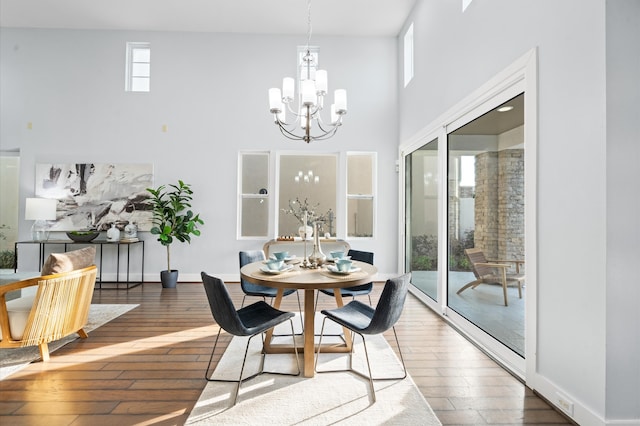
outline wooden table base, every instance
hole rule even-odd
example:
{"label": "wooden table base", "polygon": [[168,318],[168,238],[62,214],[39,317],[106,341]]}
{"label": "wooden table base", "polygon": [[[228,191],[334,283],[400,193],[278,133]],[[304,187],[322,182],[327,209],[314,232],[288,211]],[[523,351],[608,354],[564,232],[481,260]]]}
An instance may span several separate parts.
{"label": "wooden table base", "polygon": [[[315,370],[315,353],[317,349],[315,342],[315,291],[312,289],[304,289],[304,347],[297,349],[304,353],[304,377],[313,377]],[[352,345],[351,333],[345,328],[343,328],[345,344],[332,344],[322,345],[322,352],[331,353],[350,353]],[[273,330],[268,330],[264,345],[264,349],[265,353],[294,353],[293,345],[272,344]],[[334,293],[337,307],[343,307],[343,302],[340,289],[335,288]],[[273,306],[279,308],[282,300],[284,288],[279,288]]]}

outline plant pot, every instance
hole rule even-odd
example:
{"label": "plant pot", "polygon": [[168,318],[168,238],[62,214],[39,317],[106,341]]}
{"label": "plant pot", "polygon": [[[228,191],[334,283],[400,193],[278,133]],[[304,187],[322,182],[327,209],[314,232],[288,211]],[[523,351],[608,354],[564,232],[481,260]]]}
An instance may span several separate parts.
{"label": "plant pot", "polygon": [[175,270],[167,271],[169,270],[164,270],[162,271],[161,272],[161,281],[163,288],[175,288],[177,283],[179,270]]}

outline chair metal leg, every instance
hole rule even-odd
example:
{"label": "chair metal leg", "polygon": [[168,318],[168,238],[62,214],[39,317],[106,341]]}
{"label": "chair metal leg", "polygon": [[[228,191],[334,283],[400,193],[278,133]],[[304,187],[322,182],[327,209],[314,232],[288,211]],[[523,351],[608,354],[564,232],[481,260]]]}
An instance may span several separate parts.
{"label": "chair metal leg", "polygon": [[368,370],[368,375],[361,372],[353,368],[353,355],[354,345],[352,344],[351,350],[349,353],[349,368],[345,370],[318,370],[317,366],[320,353],[322,340],[324,333],[325,322],[329,317],[325,317],[322,324],[314,368],[315,372],[320,373],[343,372],[348,371],[353,373],[368,380],[370,384],[370,388],[373,402],[376,402],[376,396],[373,381],[380,380],[401,380],[407,378],[407,372],[406,367],[395,328],[394,326],[392,328],[398,349],[403,370],[403,375],[396,377],[373,377],[370,364],[366,342],[364,335],[351,329],[352,333],[358,334],[362,338]]}
{"label": "chair metal leg", "polygon": [[[300,319],[301,327],[301,332],[299,333],[293,334],[296,335],[304,335],[304,326],[302,309],[300,301],[299,293],[296,291],[297,300],[299,308]],[[277,337],[284,336],[281,334],[275,334],[274,332],[273,336],[279,336]],[[272,303],[274,299],[275,298],[272,298]]]}
{"label": "chair metal leg", "polygon": [[[247,342],[240,372],[238,380],[216,379],[211,379],[209,374],[210,368],[214,354],[222,329],[219,329],[205,374],[205,379],[210,382],[218,382],[237,383],[236,389],[233,397],[232,406],[236,405],[241,383],[242,383],[265,373],[282,375],[299,376],[301,371],[297,347],[295,340],[293,321],[289,319],[297,368],[297,373],[284,373],[280,372],[264,371],[265,352],[261,353],[261,364],[258,372],[250,376],[244,378],[242,377],[244,370],[248,353],[248,351],[251,341],[257,334],[250,336]],[[264,344],[264,333],[260,333],[261,336]]]}
{"label": "chair metal leg", "polygon": [[296,293],[299,309],[301,326],[302,328],[302,333],[300,334],[304,334],[304,326],[302,309],[300,300],[299,293],[297,290]]}
{"label": "chair metal leg", "polygon": [[215,350],[217,346],[218,340],[222,330],[222,328],[219,328],[213,348],[211,354],[209,362],[207,368],[205,372],[205,380],[206,378],[209,382],[210,381],[209,376],[209,371],[214,354]]}

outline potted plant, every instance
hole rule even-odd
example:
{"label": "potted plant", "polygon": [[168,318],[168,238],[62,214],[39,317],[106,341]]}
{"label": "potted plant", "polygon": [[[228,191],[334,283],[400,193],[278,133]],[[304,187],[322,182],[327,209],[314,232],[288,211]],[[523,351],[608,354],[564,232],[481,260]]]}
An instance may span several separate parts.
{"label": "potted plant", "polygon": [[168,288],[175,287],[178,279],[178,270],[172,270],[170,260],[170,246],[175,240],[191,243],[191,235],[198,236],[202,233],[196,228],[204,223],[199,214],[195,214],[190,210],[193,192],[189,185],[180,180],[177,185],[171,184],[169,186],[161,185],[157,189],[147,188],[147,190],[152,196],[150,200],[153,215],[152,222],[151,234],[156,235],[159,242],[167,248],[167,271],[161,271],[161,280],[163,287]]}

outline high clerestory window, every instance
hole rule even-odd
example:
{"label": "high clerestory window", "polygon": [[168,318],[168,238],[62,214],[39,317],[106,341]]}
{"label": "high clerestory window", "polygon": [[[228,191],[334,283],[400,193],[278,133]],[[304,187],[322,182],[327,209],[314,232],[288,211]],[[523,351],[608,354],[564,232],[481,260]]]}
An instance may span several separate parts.
{"label": "high clerestory window", "polygon": [[128,42],[126,45],[126,71],[125,90],[129,92],[150,92],[150,43],[146,42]]}
{"label": "high clerestory window", "polygon": [[404,86],[406,87],[412,79],[414,75],[414,37],[413,22],[407,30],[404,36]]}

